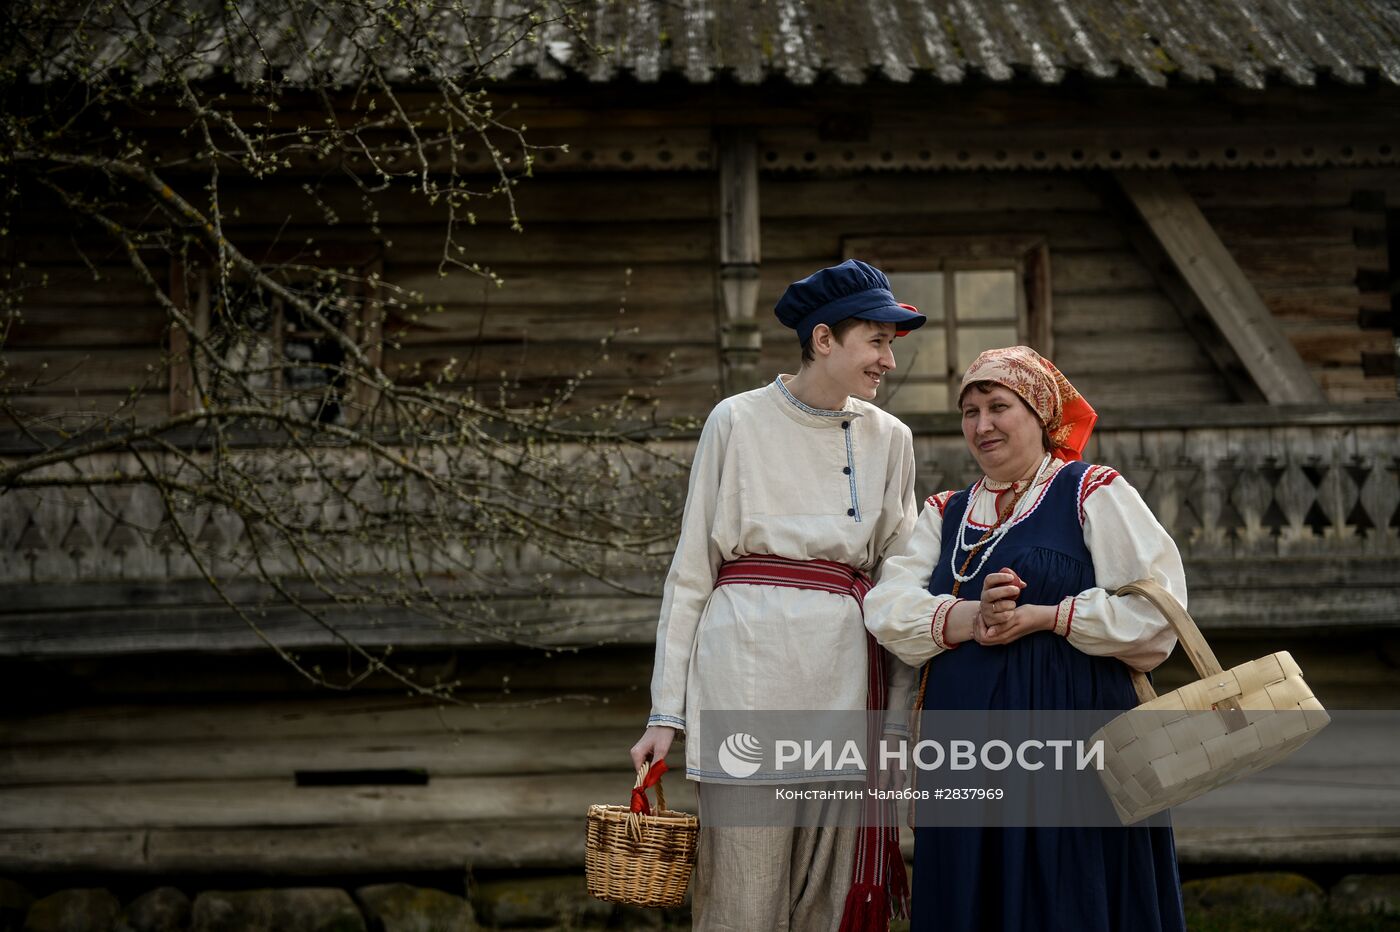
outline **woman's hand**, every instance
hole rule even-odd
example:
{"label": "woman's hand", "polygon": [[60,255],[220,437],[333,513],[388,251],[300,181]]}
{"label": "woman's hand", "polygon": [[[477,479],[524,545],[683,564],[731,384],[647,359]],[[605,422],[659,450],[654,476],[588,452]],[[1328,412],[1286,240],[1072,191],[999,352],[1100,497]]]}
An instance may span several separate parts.
{"label": "woman's hand", "polygon": [[1028,634],[1038,631],[1053,629],[1055,620],[1055,606],[1027,605],[1016,607],[1006,612],[999,613],[989,625],[979,618],[979,626],[974,636],[979,643],[985,646],[1007,645]]}
{"label": "woman's hand", "polygon": [[988,575],[985,580],[977,621],[974,626],[973,637],[980,645],[989,646],[1009,644],[1030,633],[1054,628],[1055,606],[1018,605],[1017,600],[1026,583],[1012,569],[1004,567],[999,571]]}
{"label": "woman's hand", "polygon": [[1017,600],[1026,584],[1015,571],[1006,566],[1000,570],[985,576],[979,607],[979,614],[984,625],[991,625],[998,617],[1015,611]]}
{"label": "woman's hand", "polygon": [[630,750],[634,770],[640,770],[643,762],[649,761],[653,763],[664,760],[674,739],[676,729],[670,726],[655,725],[647,727],[642,737]]}

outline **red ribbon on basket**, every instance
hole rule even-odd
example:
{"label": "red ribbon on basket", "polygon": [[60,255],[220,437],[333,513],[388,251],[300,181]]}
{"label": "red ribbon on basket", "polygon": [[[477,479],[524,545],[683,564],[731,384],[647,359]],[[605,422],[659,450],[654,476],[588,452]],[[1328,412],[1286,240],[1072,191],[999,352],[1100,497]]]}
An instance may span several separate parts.
{"label": "red ribbon on basket", "polygon": [[658,783],[668,768],[664,760],[651,764],[647,774],[640,784],[633,788],[630,807],[631,812],[649,815],[653,812],[645,792]]}

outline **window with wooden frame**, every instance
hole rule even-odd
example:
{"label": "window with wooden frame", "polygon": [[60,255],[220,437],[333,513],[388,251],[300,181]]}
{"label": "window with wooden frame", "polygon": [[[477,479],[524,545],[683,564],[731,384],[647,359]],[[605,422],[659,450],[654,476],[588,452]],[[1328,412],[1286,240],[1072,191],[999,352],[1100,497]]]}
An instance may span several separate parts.
{"label": "window with wooden frame", "polygon": [[[260,402],[320,423],[349,423],[372,402],[372,387],[347,380],[346,352],[341,343],[306,319],[295,304],[244,276],[233,277],[224,288],[215,287],[209,266],[175,259],[171,268],[171,298],[178,307],[187,308],[197,338],[205,344],[205,354],[191,352],[190,338],[182,327],[171,326],[170,403],[172,414],[233,400],[228,394],[254,394]],[[382,359],[380,307],[376,294],[382,262],[377,248],[319,247],[312,265],[303,254],[279,256],[276,249],[262,252],[259,257],[277,281],[314,300],[320,314],[356,342],[374,366]],[[221,360],[222,375],[205,361],[211,356]]]}
{"label": "window with wooden frame", "polygon": [[868,262],[886,272],[897,300],[914,305],[929,318],[927,324],[894,343],[897,366],[882,402],[887,409],[898,414],[933,413],[952,410],[962,372],[985,349],[1017,344],[1029,345],[1048,357],[1052,351],[1048,247],[1043,238],[1032,236],[900,236],[896,237],[853,237],[843,240],[844,256]]}

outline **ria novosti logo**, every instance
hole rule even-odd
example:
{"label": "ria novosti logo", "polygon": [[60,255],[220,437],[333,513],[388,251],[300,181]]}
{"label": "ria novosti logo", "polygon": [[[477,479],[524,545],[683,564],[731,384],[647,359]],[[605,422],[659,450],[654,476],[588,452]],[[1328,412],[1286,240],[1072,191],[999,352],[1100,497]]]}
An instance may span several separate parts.
{"label": "ria novosti logo", "polygon": [[761,742],[750,734],[739,732],[727,737],[718,749],[718,760],[725,773],[734,778],[746,778],[757,772],[761,765],[763,757],[763,750]]}

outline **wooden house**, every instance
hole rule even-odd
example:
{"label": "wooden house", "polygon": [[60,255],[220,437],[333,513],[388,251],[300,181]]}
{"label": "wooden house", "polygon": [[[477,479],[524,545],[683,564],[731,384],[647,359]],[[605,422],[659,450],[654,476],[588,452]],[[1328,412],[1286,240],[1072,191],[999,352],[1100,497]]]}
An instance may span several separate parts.
{"label": "wooden house", "polygon": [[[444,311],[387,322],[404,332],[385,365],[434,374],[457,358],[457,387],[488,391],[504,371],[524,398],[589,367],[584,393],[602,400],[628,389],[662,415],[703,417],[716,400],[797,365],[797,345],[769,311],[788,282],[854,255],[883,267],[931,324],[895,346],[900,368],[889,405],[913,426],[922,494],[964,483],[972,469],[948,406],[948,382],[985,346],[1025,341],[1050,356],[1102,413],[1090,458],[1115,465],[1141,490],[1186,556],[1193,612],[1228,663],[1284,646],[1294,650],[1329,707],[1394,707],[1400,625],[1400,409],[1397,392],[1400,274],[1400,13],[1386,0],[1213,2],[913,0],[869,4],[638,0],[590,8],[589,28],[607,54],[595,55],[562,37],[520,48],[495,90],[546,149],[516,195],[524,233],[487,208],[464,242],[506,281],[500,288],[468,275],[438,276],[436,216],[425,207],[382,203],[376,228],[336,229],[338,244]],[[466,705],[435,707],[372,688],[336,696],[301,688],[243,622],[220,611],[189,573],[61,499],[0,493],[0,667],[7,712],[0,726],[0,871],[313,874],[579,866],[585,804],[625,796],[626,751],[644,723],[655,602],[614,599],[559,644],[608,645],[552,653],[507,649],[411,621],[354,632],[367,643],[398,642],[464,679]],[[181,404],[181,374],[164,370],[166,316],[113,256],[75,249],[62,223],[35,209],[9,234],[6,257],[49,275],[0,351],[13,385],[45,369],[77,372],[86,406],[116,405],[138,372],[158,389],[143,396],[149,417]],[[1255,834],[1182,833],[1186,860],[1395,860],[1395,833],[1355,830],[1301,845]],[[324,231],[299,178],[248,186],[238,224],[291,234]],[[11,399],[31,411],[65,416],[74,402],[37,384]],[[291,621],[271,629],[283,647],[327,650],[325,632]],[[358,193],[334,185],[315,192],[321,202],[352,204]],[[26,440],[10,433],[2,455],[19,456]],[[152,507],[134,496],[111,509]],[[1164,679],[1188,675],[1175,659]]]}

